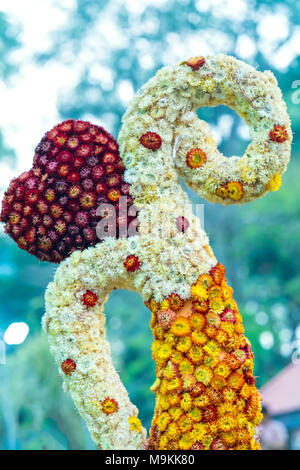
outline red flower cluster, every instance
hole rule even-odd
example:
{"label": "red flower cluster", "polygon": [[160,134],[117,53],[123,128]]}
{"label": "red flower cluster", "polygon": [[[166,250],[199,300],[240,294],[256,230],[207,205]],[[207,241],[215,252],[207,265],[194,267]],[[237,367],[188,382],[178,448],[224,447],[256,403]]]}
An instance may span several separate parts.
{"label": "red flower cluster", "polygon": [[133,204],[129,192],[129,186],[124,180],[124,166],[119,155],[118,145],[115,139],[101,127],[92,124],[88,122],[70,119],[55,126],[51,131],[47,132],[35,150],[33,168],[16,179],[12,180],[5,194],[2,205],[1,221],[6,223],[5,230],[21,247],[40,259],[58,263],[77,249],[84,249],[101,241],[97,238],[95,226],[102,219],[96,213],[98,205],[106,203],[114,205],[117,213],[117,237],[119,229],[123,236],[134,217],[118,216],[120,195],[126,196],[128,208]]}

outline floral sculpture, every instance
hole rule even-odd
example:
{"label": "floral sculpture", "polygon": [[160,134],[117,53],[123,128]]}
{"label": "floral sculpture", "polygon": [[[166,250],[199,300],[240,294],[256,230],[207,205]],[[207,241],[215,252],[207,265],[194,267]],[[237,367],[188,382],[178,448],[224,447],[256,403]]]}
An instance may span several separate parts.
{"label": "floral sculpture", "polygon": [[[32,169],[11,182],[3,201],[1,218],[6,224],[6,231],[21,247],[43,260],[61,263],[46,291],[46,311],[42,322],[66,389],[70,393],[94,440],[100,449],[157,449],[161,450],[260,449],[254,433],[262,418],[260,400],[253,374],[253,355],[231,287],[227,284],[224,266],[217,262],[198,218],[194,216],[187,196],[179,182],[179,175],[198,193],[211,202],[243,204],[278,189],[289,159],[292,135],[285,104],[272,72],[259,72],[247,64],[225,55],[192,58],[178,65],[163,68],[138,92],[125,113],[119,138],[120,156],[116,140],[102,128],[83,121],[68,120],[54,127],[37,146]],[[110,348],[106,338],[103,306],[111,290],[122,288],[139,292],[152,314],[151,325],[154,338],[152,353],[157,365],[156,378],[151,390],[156,393],[156,405],[149,438],[111,360]],[[228,105],[244,118],[250,129],[251,141],[243,156],[226,158],[218,150],[208,125],[197,118],[196,109],[201,106],[215,106],[219,104]]]}

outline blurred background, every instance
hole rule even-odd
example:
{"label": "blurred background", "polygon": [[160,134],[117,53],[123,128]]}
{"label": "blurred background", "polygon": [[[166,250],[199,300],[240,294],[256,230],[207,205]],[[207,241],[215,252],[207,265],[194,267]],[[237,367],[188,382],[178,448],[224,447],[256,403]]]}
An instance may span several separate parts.
{"label": "blurred background", "polygon": [[[287,432],[285,447],[300,448],[300,248],[299,240],[300,118],[300,3],[294,1],[192,0],[0,0],[0,175],[1,197],[10,179],[31,166],[33,151],[44,132],[63,119],[80,118],[102,125],[117,137],[122,115],[135,92],[162,66],[175,63],[191,56],[222,52],[244,60],[261,70],[270,69],[275,73],[287,104],[294,133],[292,160],[283,179],[282,189],[248,205],[228,208],[205,203],[205,228],[217,257],[227,268],[227,275],[244,318],[246,333],[252,343],[255,355],[255,374],[270,414],[286,426]],[[0,449],[94,449],[93,444],[69,396],[63,393],[59,376],[40,325],[44,309],[44,292],[55,271],[55,265],[40,262],[23,251],[2,231],[0,237]],[[125,291],[119,291],[112,294],[106,305],[108,332],[115,363],[134,403],[139,407],[143,424],[149,427],[155,399],[149,390],[154,380],[154,365],[150,354],[151,337],[148,312],[139,296]],[[199,116],[210,123],[221,150],[226,154],[242,154],[249,141],[248,129],[234,112],[223,106],[200,109]],[[194,202],[204,203],[201,198],[188,191]]]}

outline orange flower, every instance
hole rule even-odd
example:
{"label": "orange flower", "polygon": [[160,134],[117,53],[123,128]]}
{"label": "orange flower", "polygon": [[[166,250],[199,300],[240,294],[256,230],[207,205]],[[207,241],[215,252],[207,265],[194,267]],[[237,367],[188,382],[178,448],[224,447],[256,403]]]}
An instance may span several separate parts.
{"label": "orange flower", "polygon": [[216,326],[212,325],[208,325],[205,329],[204,331],[206,335],[210,338],[214,338],[217,334],[219,330],[218,329]]}
{"label": "orange flower", "polygon": [[184,375],[182,379],[182,387],[184,391],[189,392],[191,391],[196,384],[196,380],[194,376],[195,375],[189,374],[191,375]]}
{"label": "orange flower", "polygon": [[193,422],[200,422],[202,418],[202,413],[200,409],[198,408],[193,408],[188,412],[187,416],[192,419]]}
{"label": "orange flower", "polygon": [[270,139],[276,142],[281,143],[282,143],[287,140],[288,136],[286,128],[283,126],[278,125],[274,125],[273,129],[271,131],[270,129],[269,135]]}
{"label": "orange flower", "polygon": [[193,374],[194,370],[194,367],[192,363],[187,359],[183,359],[181,363],[179,365],[179,369],[182,376],[187,375],[185,374],[189,375]]}
{"label": "orange flower", "polygon": [[205,58],[202,56],[195,56],[197,57],[192,57],[187,61],[187,65],[193,69],[193,70],[197,70],[205,64]]}
{"label": "orange flower", "polygon": [[106,397],[101,403],[102,411],[107,415],[114,413],[118,410],[118,402],[112,398]]}
{"label": "orange flower", "polygon": [[203,421],[206,422],[211,422],[217,419],[217,409],[214,405],[210,405],[203,409]]}
{"label": "orange flower", "polygon": [[179,429],[184,433],[190,431],[192,428],[193,423],[191,418],[185,415],[184,415],[179,418],[178,423]]}
{"label": "orange flower", "polygon": [[159,149],[161,147],[162,143],[161,137],[156,133],[151,132],[147,132],[140,137],[140,143],[146,148],[154,151]]}
{"label": "orange flower", "polygon": [[159,429],[161,432],[165,430],[171,421],[171,417],[170,416],[167,412],[164,412],[160,414],[160,415],[157,419],[157,425]]}
{"label": "orange flower", "polygon": [[189,350],[187,355],[190,360],[191,360],[193,364],[200,364],[203,358],[203,351],[201,347],[196,345],[197,346],[191,346],[193,347]]}
{"label": "orange flower", "polygon": [[170,331],[177,336],[184,336],[190,333],[190,325],[189,321],[186,317],[180,316],[174,321],[174,322],[171,327]]}
{"label": "orange flower", "polygon": [[120,191],[116,188],[113,188],[109,190],[107,194],[108,199],[109,199],[114,202],[118,201],[121,195]]}
{"label": "orange flower", "polygon": [[232,369],[236,369],[240,366],[241,362],[235,356],[231,354],[226,354],[226,355],[224,360],[227,365]]}
{"label": "orange flower", "polygon": [[217,188],[216,193],[217,196],[223,199],[226,199],[228,197],[228,193],[227,184],[222,184],[224,185],[221,185]]}
{"label": "orange flower", "polygon": [[172,309],[176,311],[180,309],[181,309],[184,304],[184,300],[177,294],[173,293],[168,296],[169,303],[171,308]]}
{"label": "orange flower", "polygon": [[206,316],[206,320],[207,320],[208,327],[214,326],[215,327],[219,327],[221,323],[220,317],[218,313],[211,311],[210,310]]}
{"label": "orange flower", "polygon": [[239,334],[244,333],[244,327],[242,323],[241,322],[237,322],[235,326],[235,331]]}
{"label": "orange flower", "polygon": [[201,313],[205,313],[207,312],[209,308],[208,301],[196,301],[194,299],[192,303],[193,307],[193,311],[199,312]]}
{"label": "orange flower", "polygon": [[193,388],[192,389],[190,393],[190,394],[193,398],[197,398],[198,397],[203,393],[205,389],[205,385],[201,382],[197,382]]}
{"label": "orange flower", "polygon": [[205,366],[199,366],[196,368],[195,375],[196,379],[198,382],[202,382],[204,385],[208,385],[212,379],[213,373],[210,368],[209,368]]}
{"label": "orange flower", "polygon": [[207,158],[206,153],[202,150],[199,148],[194,148],[189,151],[186,156],[186,164],[192,169],[199,168],[206,162]]}
{"label": "orange flower", "polygon": [[245,382],[243,375],[237,372],[234,372],[229,376],[228,381],[228,385],[234,389],[238,390],[242,387]]}
{"label": "orange flower", "polygon": [[217,265],[210,270],[210,274],[211,274],[216,284],[220,285],[225,276],[225,268],[222,264],[218,263],[217,264]]}
{"label": "orange flower", "polygon": [[227,183],[227,189],[229,198],[233,199],[234,200],[238,200],[242,199],[244,192],[242,183],[234,181]]}
{"label": "orange flower", "polygon": [[222,288],[218,285],[211,285],[208,290],[208,295],[209,299],[220,298],[222,298],[222,294],[223,294]]}
{"label": "orange flower", "polygon": [[213,281],[212,276],[211,276],[208,274],[202,274],[199,278],[198,277],[197,284],[200,284],[207,289],[212,285]]}
{"label": "orange flower", "polygon": [[201,331],[193,331],[192,334],[192,340],[194,344],[200,345],[204,345],[207,341],[208,340],[206,335]]}
{"label": "orange flower", "polygon": [[202,330],[206,324],[206,319],[204,315],[197,313],[193,313],[190,317],[190,323],[192,328],[196,330]]}
{"label": "orange flower", "polygon": [[226,379],[223,377],[219,375],[215,374],[212,379],[210,385],[216,390],[222,390],[226,385]]}
{"label": "orange flower", "polygon": [[217,342],[218,340],[219,344],[225,345],[223,344],[226,343],[228,339],[228,334],[224,331],[222,330],[218,330],[220,331],[216,334],[215,338]]}

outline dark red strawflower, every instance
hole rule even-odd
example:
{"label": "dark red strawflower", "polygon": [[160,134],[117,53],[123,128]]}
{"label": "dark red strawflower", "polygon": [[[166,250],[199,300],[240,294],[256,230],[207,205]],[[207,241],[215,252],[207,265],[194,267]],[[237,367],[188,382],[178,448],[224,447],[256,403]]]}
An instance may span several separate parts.
{"label": "dark red strawflower", "polygon": [[162,143],[161,137],[156,133],[151,132],[147,132],[140,137],[140,142],[144,147],[154,151],[155,150],[159,149],[161,147]]}
{"label": "dark red strawflower", "polygon": [[83,294],[82,299],[81,299],[85,306],[90,307],[91,307],[95,306],[98,300],[98,298],[96,294],[89,290],[88,290]]}
{"label": "dark red strawflower", "polygon": [[124,263],[124,265],[127,271],[130,272],[134,272],[138,270],[140,268],[141,262],[140,262],[138,257],[134,255],[128,255]]}
{"label": "dark red strawflower", "polygon": [[182,216],[178,216],[176,220],[176,225],[179,232],[185,232],[188,228],[190,224],[188,220],[184,217]]}
{"label": "dark red strawflower", "polygon": [[[101,241],[96,234],[96,226],[103,216],[97,215],[97,207],[100,203],[117,205],[121,195],[126,195],[128,210],[132,205],[132,200],[129,195],[129,185],[124,183],[123,176],[125,169],[119,155],[118,145],[114,138],[101,127],[87,122],[68,119],[47,132],[35,149],[33,169],[23,173],[17,178],[12,180],[5,194],[2,202],[1,221],[5,223],[5,230],[20,246],[40,259],[56,263],[60,262],[77,249],[84,249]],[[122,218],[122,232],[117,219],[117,236],[124,232]],[[135,219],[136,215],[127,217],[128,225]]]}
{"label": "dark red strawflower", "polygon": [[61,365],[61,368],[65,374],[66,375],[71,375],[74,371],[76,368],[76,364],[72,359],[68,358],[69,359],[64,360]]}
{"label": "dark red strawflower", "polygon": [[271,139],[272,140],[279,143],[282,143],[287,140],[288,136],[288,134],[286,128],[283,126],[278,125],[274,125],[274,128],[269,132],[269,136]]}

